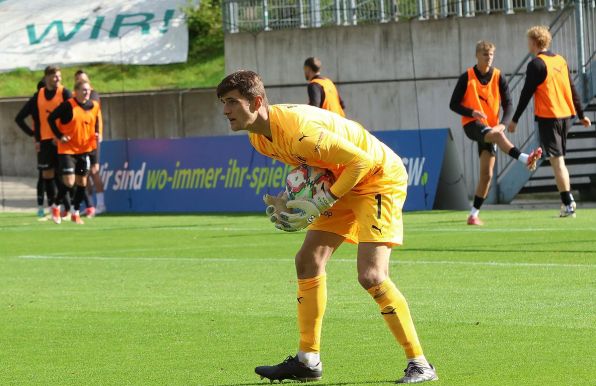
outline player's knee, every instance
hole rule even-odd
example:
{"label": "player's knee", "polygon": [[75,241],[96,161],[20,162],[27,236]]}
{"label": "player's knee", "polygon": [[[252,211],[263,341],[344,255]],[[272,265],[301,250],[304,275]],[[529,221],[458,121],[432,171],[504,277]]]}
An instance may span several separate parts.
{"label": "player's knee", "polygon": [[296,270],[298,277],[313,277],[318,275],[324,269],[326,257],[319,251],[304,250],[300,250],[295,257],[295,262]]}
{"label": "player's knee", "polygon": [[358,277],[358,282],[363,288],[367,290],[372,287],[380,284],[387,279],[387,274],[381,270],[368,270],[365,272],[359,272]]}

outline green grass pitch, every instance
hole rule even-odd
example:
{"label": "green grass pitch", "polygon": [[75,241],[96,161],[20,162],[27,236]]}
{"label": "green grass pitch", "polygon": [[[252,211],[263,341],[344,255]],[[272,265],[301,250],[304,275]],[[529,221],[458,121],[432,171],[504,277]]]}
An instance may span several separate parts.
{"label": "green grass pitch", "polygon": [[[296,282],[292,258],[304,234],[285,234],[274,229],[263,216],[109,216],[88,220],[84,226],[37,221],[31,214],[0,214],[0,385],[261,385],[253,370],[256,365],[277,363],[296,350],[298,341],[295,317]],[[466,226],[464,212],[406,213],[406,245],[393,251],[391,276],[408,299],[426,355],[436,366],[441,379],[436,385],[594,385],[596,374],[596,210],[580,210],[577,219],[558,219],[556,209],[545,211],[483,211],[487,226],[478,229]],[[400,377],[405,366],[403,354],[385,326],[376,304],[357,283],[353,246],[344,245],[328,265],[329,301],[323,329],[322,356],[325,370],[322,385],[387,385]]]}

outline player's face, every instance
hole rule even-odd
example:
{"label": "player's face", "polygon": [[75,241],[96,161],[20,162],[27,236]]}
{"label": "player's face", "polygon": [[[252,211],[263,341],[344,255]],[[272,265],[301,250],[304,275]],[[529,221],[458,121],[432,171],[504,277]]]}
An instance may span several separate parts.
{"label": "player's face", "polygon": [[227,119],[229,120],[231,129],[234,131],[246,130],[252,123],[254,123],[258,115],[258,109],[255,108],[254,101],[250,101],[245,97],[244,97],[236,90],[232,90],[220,98],[220,100],[223,104],[223,112]]}
{"label": "player's face", "polygon": [[478,65],[482,67],[488,67],[492,66],[495,51],[493,50],[482,50],[476,54]]}
{"label": "player's face", "polygon": [[312,73],[312,69],[309,68],[311,67],[305,66],[304,65],[303,71],[304,69],[304,73],[305,79],[306,81],[310,81],[312,78],[313,77]]}
{"label": "player's face", "polygon": [[47,88],[53,89],[57,88],[60,83],[62,79],[60,70],[54,73],[55,74],[47,75],[45,78],[45,83]]}
{"label": "player's face", "polygon": [[91,91],[90,85],[88,83],[84,83],[80,87],[76,89],[76,98],[78,102],[82,104],[86,103],[89,99]]}

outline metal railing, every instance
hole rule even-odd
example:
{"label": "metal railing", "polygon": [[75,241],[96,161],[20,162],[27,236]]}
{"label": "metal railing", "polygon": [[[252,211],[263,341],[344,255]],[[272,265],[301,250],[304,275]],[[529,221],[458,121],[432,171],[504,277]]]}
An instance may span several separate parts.
{"label": "metal railing", "polygon": [[563,7],[566,0],[224,0],[222,5],[224,29],[229,33],[265,31],[281,29],[304,28],[318,28],[326,26],[345,26],[372,23],[383,23],[405,19],[414,19],[425,20],[452,17],[472,17],[478,14],[529,12],[540,10],[554,11]]}
{"label": "metal railing", "polygon": [[[594,97],[589,90],[589,70],[592,62],[596,60],[596,0],[576,0],[567,2],[550,25],[550,29],[553,39],[551,45],[552,51],[565,57],[577,89],[582,97],[582,101],[585,105]],[[520,119],[515,133],[508,133],[509,139],[521,149],[537,142],[534,118],[534,106],[531,102]],[[511,94],[514,101],[518,101],[524,84],[526,67],[531,57],[527,55],[510,76],[508,81]],[[510,157],[498,157],[496,167],[497,174],[499,183],[505,178],[509,169],[516,164]]]}

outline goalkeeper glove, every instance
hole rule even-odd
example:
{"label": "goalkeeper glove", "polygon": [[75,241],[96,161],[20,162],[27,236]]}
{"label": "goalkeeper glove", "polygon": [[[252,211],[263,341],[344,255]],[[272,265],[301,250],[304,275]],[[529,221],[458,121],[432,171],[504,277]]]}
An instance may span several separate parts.
{"label": "goalkeeper glove", "polygon": [[287,193],[285,191],[281,191],[277,196],[272,196],[266,193],[263,197],[263,202],[267,205],[265,213],[269,218],[272,223],[276,223],[279,221],[279,217],[282,212],[288,211],[288,208],[286,206],[288,199]]}
{"label": "goalkeeper glove", "polygon": [[276,228],[286,231],[291,232],[297,231],[305,228],[313,222],[324,212],[332,206],[337,200],[330,192],[324,190],[311,199],[301,199],[291,200],[286,203],[287,208],[293,209],[293,213],[283,212],[279,215],[279,222],[276,223]]}

